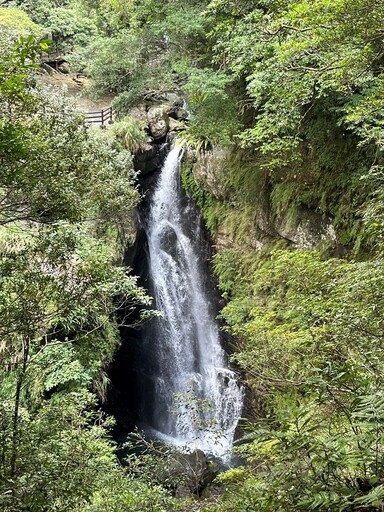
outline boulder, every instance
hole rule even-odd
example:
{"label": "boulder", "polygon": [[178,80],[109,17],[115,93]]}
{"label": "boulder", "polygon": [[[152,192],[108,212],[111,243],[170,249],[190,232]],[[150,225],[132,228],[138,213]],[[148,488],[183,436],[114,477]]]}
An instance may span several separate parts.
{"label": "boulder", "polygon": [[70,67],[68,63],[67,62],[63,62],[59,64],[58,69],[61,73],[65,74],[69,74],[70,72]]}
{"label": "boulder", "polygon": [[165,94],[165,98],[167,102],[174,104],[182,102],[182,100],[178,94],[173,92],[169,92]]}
{"label": "boulder", "polygon": [[176,131],[169,131],[167,135],[166,142],[168,146],[172,146],[172,145],[175,141],[177,139],[177,135]]}
{"label": "boulder", "polygon": [[161,106],[153,106],[148,110],[147,114],[147,118],[149,127],[152,137],[156,140],[163,139],[167,134],[169,130],[169,117],[167,113],[165,108]]}
{"label": "boulder", "polygon": [[185,104],[185,100],[181,97],[177,97],[173,102],[168,104],[167,111],[167,115],[168,113],[169,117],[174,119],[175,120],[179,120],[186,119],[187,117],[187,112],[185,108],[184,109]]}
{"label": "boulder", "polygon": [[182,108],[178,108],[176,111],[176,116],[177,120],[186,120],[188,117],[188,113],[186,109]]}
{"label": "boulder", "polygon": [[154,144],[148,143],[142,150],[136,153],[133,160],[134,166],[135,171],[139,172],[142,176],[152,172],[161,166],[161,158],[158,149]]}
{"label": "boulder", "polygon": [[176,119],[169,118],[169,131],[180,131],[185,129],[185,128],[184,124],[179,121],[175,120]]}
{"label": "boulder", "polygon": [[218,468],[216,464],[208,459],[202,450],[197,449],[189,454],[178,454],[173,460],[169,469],[169,474],[176,483],[175,495],[181,494],[185,496],[187,488],[190,494],[200,495],[202,490],[214,480],[218,473]]}

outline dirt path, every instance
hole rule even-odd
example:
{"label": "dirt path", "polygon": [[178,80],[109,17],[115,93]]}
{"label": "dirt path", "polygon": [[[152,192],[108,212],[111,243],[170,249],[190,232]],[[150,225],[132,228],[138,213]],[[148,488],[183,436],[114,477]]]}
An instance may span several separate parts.
{"label": "dirt path", "polygon": [[104,95],[97,99],[91,99],[86,96],[86,89],[90,82],[88,78],[82,77],[80,78],[73,74],[64,74],[59,72],[55,72],[52,74],[45,73],[39,74],[38,78],[40,82],[65,91],[65,95],[69,97],[76,97],[80,107],[84,112],[97,111],[107,108],[112,105],[111,104],[114,95]]}

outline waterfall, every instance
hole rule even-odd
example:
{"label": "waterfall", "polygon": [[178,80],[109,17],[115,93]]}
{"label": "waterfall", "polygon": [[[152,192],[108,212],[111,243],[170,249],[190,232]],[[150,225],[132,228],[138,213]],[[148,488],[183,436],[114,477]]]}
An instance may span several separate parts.
{"label": "waterfall", "polygon": [[215,456],[224,457],[232,445],[235,429],[241,413],[243,394],[233,371],[228,368],[224,352],[221,348],[218,327],[215,321],[213,308],[205,288],[206,272],[201,256],[200,241],[201,237],[200,226],[194,206],[184,196],[180,182],[180,150],[176,147],[169,152],[151,201],[146,230],[148,241],[150,279],[156,307],[161,313],[146,334],[146,343],[150,345],[152,366],[151,372],[152,392],[150,398],[151,417],[150,422],[157,436],[188,450],[198,448]]}

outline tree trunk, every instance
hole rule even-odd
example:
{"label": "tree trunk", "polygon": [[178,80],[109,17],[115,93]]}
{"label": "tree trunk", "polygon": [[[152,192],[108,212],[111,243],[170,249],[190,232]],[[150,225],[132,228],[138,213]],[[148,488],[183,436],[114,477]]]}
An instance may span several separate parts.
{"label": "tree trunk", "polygon": [[15,477],[17,468],[18,445],[19,443],[19,414],[21,391],[27,367],[29,353],[30,341],[29,336],[23,340],[22,349],[22,363],[17,380],[15,396],[14,410],[13,414],[12,429],[12,449],[11,453],[10,474],[12,479]]}

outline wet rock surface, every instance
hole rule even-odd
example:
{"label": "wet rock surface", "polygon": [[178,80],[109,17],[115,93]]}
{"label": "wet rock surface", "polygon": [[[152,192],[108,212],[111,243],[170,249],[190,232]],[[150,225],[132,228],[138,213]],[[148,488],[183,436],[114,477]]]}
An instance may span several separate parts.
{"label": "wet rock surface", "polygon": [[208,458],[202,450],[196,449],[195,451],[185,454],[180,453],[174,456],[168,471],[164,476],[168,482],[173,482],[175,496],[179,498],[185,498],[192,494],[200,496],[203,491],[215,478],[219,472],[219,468],[217,464]]}

